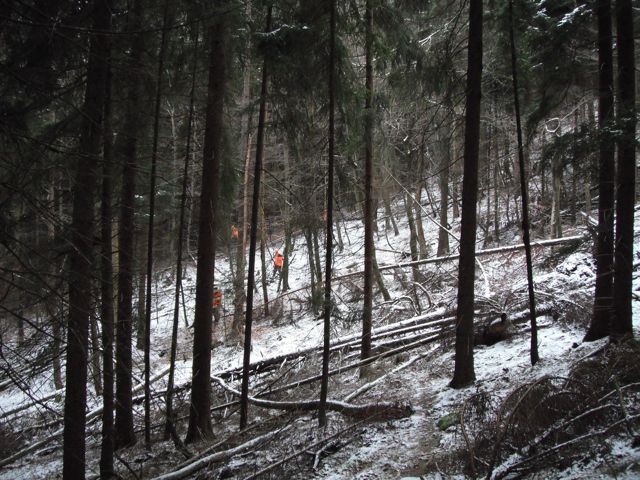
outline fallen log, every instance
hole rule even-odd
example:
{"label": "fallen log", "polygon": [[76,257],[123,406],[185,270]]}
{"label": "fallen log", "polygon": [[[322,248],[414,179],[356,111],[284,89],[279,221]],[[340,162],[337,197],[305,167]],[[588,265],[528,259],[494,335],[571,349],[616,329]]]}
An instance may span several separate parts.
{"label": "fallen log", "polygon": [[[437,263],[448,261],[457,260],[459,256],[458,254],[444,256],[399,263],[391,265],[380,265],[378,270],[383,271],[393,269],[406,268],[418,265]],[[568,243],[582,241],[588,238],[582,235],[547,240],[535,241],[531,242],[532,247],[548,247]],[[513,245],[476,251],[476,257],[481,256],[510,252],[524,249],[524,244]]]}
{"label": "fallen log", "polygon": [[[334,411],[353,418],[362,419],[390,420],[408,417],[414,412],[412,407],[408,404],[389,402],[383,402],[358,405],[336,400],[326,400],[326,406],[327,410]],[[249,403],[263,408],[274,409],[292,412],[305,412],[318,410],[320,406],[320,400],[278,401],[267,400],[249,396],[248,399]],[[226,391],[240,398],[241,393],[225,383],[224,380],[214,376],[212,380],[222,387]]]}
{"label": "fallen log", "polygon": [[226,460],[236,455],[255,448],[263,443],[288,430],[290,426],[285,427],[285,428],[269,432],[263,435],[252,439],[242,444],[227,450],[213,453],[187,465],[178,470],[156,477],[152,480],[178,480],[186,477],[201,469],[206,467],[212,463]]}

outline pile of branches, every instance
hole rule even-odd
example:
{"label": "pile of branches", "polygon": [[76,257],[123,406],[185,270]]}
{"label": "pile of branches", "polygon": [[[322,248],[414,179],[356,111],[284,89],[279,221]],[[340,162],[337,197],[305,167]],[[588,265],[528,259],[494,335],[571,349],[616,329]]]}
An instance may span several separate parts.
{"label": "pile of branches", "polygon": [[486,392],[479,393],[467,399],[460,413],[460,425],[465,444],[465,473],[473,477],[500,478],[520,478],[548,468],[561,470],[579,462],[587,463],[597,456],[609,454],[610,444],[604,440],[615,437],[636,446],[640,440],[640,366],[637,361],[640,348],[637,344],[629,342],[623,345],[610,345],[596,356],[579,362],[567,377],[546,376],[518,387],[501,400]]}

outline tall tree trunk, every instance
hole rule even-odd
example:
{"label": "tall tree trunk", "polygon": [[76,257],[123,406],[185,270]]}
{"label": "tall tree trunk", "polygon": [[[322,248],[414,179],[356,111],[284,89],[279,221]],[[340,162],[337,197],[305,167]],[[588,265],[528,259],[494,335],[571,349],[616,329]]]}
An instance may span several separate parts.
{"label": "tall tree trunk", "polygon": [[312,235],[310,226],[305,229],[305,236],[309,267],[310,277],[310,282],[312,294],[312,298],[315,294],[316,286],[315,276],[314,253]]}
{"label": "tall tree trunk", "polygon": [[[216,208],[218,199],[223,130],[223,106],[226,74],[225,67],[226,14],[222,14],[213,19],[214,23],[209,29],[210,52],[209,61],[209,79],[203,159],[203,171],[201,191],[196,295],[192,373],[192,386],[189,423],[186,441],[189,442],[211,437],[213,433],[210,414],[210,393],[212,298],[213,292],[215,257]],[[227,3],[222,0],[215,5],[219,7]]]}
{"label": "tall tree trunk", "polygon": [[461,388],[474,382],[475,376],[473,358],[473,332],[476,233],[477,226],[476,209],[477,203],[480,112],[482,64],[482,24],[483,10],[482,0],[470,2],[469,11],[469,34],[465,129],[464,163],[460,252],[458,275],[458,305],[456,317],[456,335],[454,376],[450,385],[454,388]]}
{"label": "tall tree trunk", "polygon": [[[245,332],[243,356],[243,368],[240,407],[240,430],[246,428],[248,415],[248,398],[249,376],[253,311],[253,284],[255,280],[255,255],[256,251],[258,218],[260,203],[260,187],[264,146],[264,136],[266,113],[267,85],[268,77],[268,65],[265,57],[263,62],[262,77],[256,151],[256,159],[254,169],[254,177],[252,201],[251,230],[249,253],[247,298],[245,324]],[[268,6],[265,32],[269,33],[271,29],[272,6]],[[263,281],[266,276],[263,259]],[[265,297],[265,311],[267,305]],[[264,235],[264,230],[262,230],[262,238]]]}
{"label": "tall tree trunk", "polygon": [[321,264],[319,243],[318,234],[318,229],[314,228],[312,230],[313,245],[313,249],[315,260],[316,273],[317,277],[317,281],[320,285],[322,282],[322,268]]}
{"label": "tall tree trunk", "polygon": [[245,157],[242,197],[242,237],[237,248],[237,266],[234,287],[234,317],[232,327],[233,333],[239,335],[241,332],[244,308],[246,300],[245,289],[246,248],[248,241],[249,218],[248,209],[248,192],[250,173],[250,152],[251,134],[247,135],[247,145]]}
{"label": "tall tree trunk", "polygon": [[531,364],[535,365],[539,359],[537,341],[537,326],[536,311],[532,265],[532,260],[529,229],[528,200],[528,194],[521,125],[516,62],[516,51],[514,35],[513,18],[513,0],[509,0],[511,65],[512,73],[517,136],[519,168],[520,172],[520,183],[522,207],[522,229],[526,260],[528,287],[528,292],[531,320],[531,339],[530,356]]}
{"label": "tall tree trunk", "polygon": [[119,243],[118,302],[116,328],[116,383],[115,406],[115,445],[117,449],[135,444],[136,439],[133,427],[132,386],[132,348],[133,310],[132,299],[133,293],[134,251],[135,225],[134,221],[138,144],[138,137],[141,133],[142,114],[141,109],[143,74],[141,67],[145,46],[142,31],[143,0],[135,0],[128,19],[129,23],[128,28],[132,36],[131,56],[129,60],[131,79],[127,96],[127,108],[124,125],[122,153],[123,159]]}
{"label": "tall tree trunk", "polygon": [[331,297],[332,254],[333,232],[333,207],[335,128],[335,77],[336,19],[336,0],[329,0],[330,18],[329,59],[328,57],[329,79],[328,85],[329,107],[328,150],[327,185],[326,254],[324,304],[323,353],[321,386],[319,412],[319,425],[322,429],[327,423],[326,412],[326,403],[328,392],[330,333]]}
{"label": "tall tree trunk", "polygon": [[259,228],[260,234],[260,248],[261,268],[263,273],[261,282],[263,297],[263,308],[265,317],[269,315],[269,303],[267,283],[268,283],[268,275],[266,259],[266,248],[265,235],[266,237],[265,227],[264,208],[261,200],[259,200],[260,208],[260,224]]}
{"label": "tall tree trunk", "polygon": [[[450,136],[446,135],[441,141],[443,153],[440,168],[439,178],[440,196],[440,204],[439,223],[444,227],[448,226],[449,187],[451,156]],[[450,252],[449,239],[449,233],[443,228],[439,228],[438,237],[438,243],[437,256],[442,256],[446,255]]]}
{"label": "tall tree trunk", "polygon": [[97,322],[97,318],[93,312],[90,316],[90,357],[92,378],[96,395],[97,396],[102,396],[102,375],[100,362],[101,352]]}
{"label": "tall tree trunk", "polygon": [[[91,280],[94,257],[93,252],[94,215],[93,208],[97,183],[97,169],[100,150],[107,66],[108,42],[107,35],[95,35],[91,35],[87,72],[87,79],[84,103],[82,110],[82,127],[76,171],[71,231],[72,246],[70,257],[69,286],[69,317],[67,342],[66,384],[64,410],[63,451],[63,479],[68,480],[85,479],[85,445],[87,368],[88,328],[91,309]],[[110,26],[110,9],[107,1],[92,2],[93,27],[98,31],[107,31]]]}
{"label": "tall tree trunk", "polygon": [[178,234],[176,262],[176,280],[170,356],[169,371],[165,404],[166,408],[165,425],[165,439],[174,431],[173,392],[178,335],[180,300],[180,295],[182,291],[182,257],[183,253],[187,189],[189,181],[189,156],[191,152],[191,146],[192,128],[194,113],[195,87],[199,40],[199,28],[195,34],[195,43],[193,53],[193,61],[191,73],[191,84],[189,109],[187,126],[186,145],[183,174]]}
{"label": "tall tree trunk", "polygon": [[144,435],[146,448],[150,450],[151,442],[151,411],[150,398],[151,394],[150,387],[150,337],[151,319],[153,264],[154,225],[155,211],[157,158],[160,112],[160,106],[162,95],[162,79],[168,32],[167,28],[169,9],[169,0],[164,0],[163,15],[163,26],[161,36],[161,41],[156,79],[156,90],[154,112],[154,121],[151,160],[149,203],[149,213],[147,243],[147,277],[145,313],[144,358]]}
{"label": "tall tree trunk", "polygon": [[138,262],[136,262],[136,267],[138,271],[138,281],[137,285],[138,291],[136,322],[136,348],[141,351],[144,347],[145,329],[145,316],[146,294],[146,288],[147,282],[151,283],[151,279],[147,279],[146,272],[146,268],[143,267],[143,259],[145,255],[145,246],[139,231],[136,239],[138,254]]}
{"label": "tall tree trunk", "polygon": [[614,99],[613,95],[614,85],[612,39],[611,0],[598,0],[596,10],[598,25],[599,95],[598,99],[599,139],[599,186],[598,225],[595,256],[596,272],[593,314],[589,328],[583,341],[591,341],[606,337],[609,333],[611,317],[613,316],[613,270],[614,232],[614,189],[615,167],[615,146],[609,133],[614,117]]}
{"label": "tall tree trunk", "polygon": [[419,259],[428,258],[428,250],[426,242],[422,219],[421,199],[422,185],[420,182],[416,188],[415,199],[416,201],[412,203],[414,210],[414,214],[416,230],[417,240],[419,251]]}
{"label": "tall tree trunk", "polygon": [[107,60],[109,67],[106,80],[104,110],[104,130],[103,165],[101,199],[101,254],[100,259],[101,283],[101,308],[103,363],[103,389],[102,434],[100,464],[100,476],[102,480],[111,479],[114,475],[113,453],[114,447],[114,428],[113,423],[114,393],[114,371],[113,367],[114,345],[114,309],[112,223],[113,218],[112,197],[112,147],[113,143],[111,95],[112,87],[111,54],[110,56],[110,46]]}
{"label": "tall tree trunk", "polygon": [[618,141],[618,159],[616,203],[614,274],[614,313],[610,336],[616,340],[632,336],[632,290],[635,188],[636,165],[635,150],[636,109],[635,104],[635,62],[633,21],[635,17],[631,0],[617,0],[616,5],[618,67],[618,114],[617,118],[618,128],[622,134]]}
{"label": "tall tree trunk", "polygon": [[[366,77],[365,86],[366,90],[365,113],[365,159],[364,186],[365,192],[364,215],[364,283],[361,349],[361,359],[367,359],[371,354],[372,307],[373,303],[373,259],[374,253],[373,224],[373,110],[372,102],[373,98],[373,78],[372,57],[373,35],[373,18],[371,0],[366,0],[365,13],[365,67]],[[363,369],[361,373],[367,373]]]}
{"label": "tall tree trunk", "polygon": [[561,192],[562,170],[562,165],[560,159],[554,156],[552,163],[552,193],[551,234],[552,238],[562,238],[562,230],[560,214],[561,206]]}

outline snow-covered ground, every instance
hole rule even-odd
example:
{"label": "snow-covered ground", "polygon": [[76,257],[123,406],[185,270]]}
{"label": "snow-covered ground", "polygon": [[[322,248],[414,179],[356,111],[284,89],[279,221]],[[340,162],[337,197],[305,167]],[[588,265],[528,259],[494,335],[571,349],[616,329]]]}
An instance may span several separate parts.
{"label": "snow-covered ground", "polygon": [[[553,304],[561,315],[539,317],[539,363],[532,367],[529,358],[529,335],[527,325],[518,326],[512,338],[489,347],[476,347],[474,359],[477,380],[473,387],[457,390],[448,387],[454,367],[453,340],[449,337],[377,363],[368,377],[360,379],[356,369],[331,379],[328,396],[339,400],[374,378],[410,362],[357,398],[354,402],[401,401],[410,403],[415,413],[406,419],[356,424],[340,415],[331,412],[327,431],[317,430],[314,416],[299,414],[286,435],[254,451],[210,467],[206,478],[219,478],[219,472],[239,479],[326,435],[338,432],[337,440],[313,469],[314,455],[304,454],[264,478],[390,479],[423,475],[427,478],[462,477],[461,471],[452,470],[451,455],[465,445],[460,424],[441,431],[435,426],[443,416],[458,412],[470,398],[485,393],[495,400],[504,398],[518,386],[549,376],[567,377],[574,366],[604,345],[605,341],[581,343],[589,317],[594,275],[589,240],[579,246],[570,248],[568,254],[559,247],[534,249],[535,277],[539,304]],[[282,297],[283,318],[255,318],[253,333],[252,362],[322,344],[322,322],[307,307],[309,269],[303,237],[299,237],[290,267],[290,287],[298,292]],[[385,302],[377,295],[373,327],[418,317],[416,309],[422,314],[455,308],[457,262],[451,261],[421,266],[424,288],[413,293],[410,268],[385,270],[384,278],[393,301]],[[480,310],[513,312],[526,302],[526,280],[523,253],[509,252],[479,257],[476,292]],[[542,470],[536,478],[638,478],[639,474],[640,449],[632,447],[628,438],[613,438],[606,453],[594,455],[591,461],[560,471]],[[175,288],[172,277],[165,272],[156,278],[152,327],[152,374],[162,371],[168,363]],[[0,479],[53,478],[61,469],[60,439],[0,470]],[[360,277],[354,276],[335,282],[336,315],[332,330],[333,339],[358,333]],[[168,471],[182,460],[171,444],[158,439],[151,453],[145,453],[142,445],[123,453],[124,458],[144,477]],[[336,277],[361,270],[363,250],[361,221],[355,219],[341,223],[345,248],[336,252],[334,268]],[[376,240],[378,265],[390,265],[409,260],[409,228],[405,216],[398,213],[399,236],[385,230],[383,220]],[[212,372],[219,372],[242,365],[241,342],[230,335],[230,316],[215,326]],[[50,373],[37,375],[23,391],[9,388],[0,392],[0,413],[33,403],[29,396],[42,399],[54,392]],[[176,385],[190,382],[192,331],[181,316]],[[54,417],[40,404],[0,420],[3,431],[41,423]],[[224,293],[224,315],[232,308],[228,260],[220,255],[215,268]],[[237,430],[237,415],[230,410],[215,415],[216,432],[219,441]],[[189,265],[185,277],[185,311],[190,326],[194,310],[195,268]],[[96,473],[99,454],[99,435],[91,434],[88,443],[88,471]],[[435,255],[438,228],[424,216],[423,221],[431,256]],[[306,364],[297,365],[288,375],[317,373],[318,359],[309,358]],[[17,438],[26,446],[54,431],[58,425]],[[274,421],[275,415],[251,408],[252,422]],[[332,358],[332,368],[352,362],[356,359],[345,352]],[[62,394],[43,402],[54,411],[61,411]],[[315,396],[317,389],[293,390],[289,399],[302,400],[298,395]],[[278,299],[277,281],[268,284],[269,299]],[[638,328],[640,302],[634,300],[634,329]],[[100,406],[100,400],[90,392],[89,411]],[[139,367],[143,364],[141,351],[134,349],[134,361]],[[274,235],[268,249],[283,248]],[[165,380],[153,384],[153,391],[162,392]],[[513,227],[504,234],[519,242]],[[161,420],[162,405],[158,399],[154,404]],[[640,289],[637,274],[634,279],[634,292]],[[88,427],[93,432],[99,431],[99,422]],[[402,204],[396,204],[393,211],[404,212]],[[565,235],[585,233],[581,227]],[[453,233],[459,235],[459,226],[454,220]],[[257,304],[262,302],[262,292],[254,297]],[[189,396],[182,398],[181,408],[185,408]],[[607,468],[613,464],[624,464],[625,468]],[[139,420],[142,415],[141,405],[136,407]],[[457,241],[450,239],[453,252]],[[130,475],[120,464],[124,476]],[[178,428],[184,432],[184,421]]]}

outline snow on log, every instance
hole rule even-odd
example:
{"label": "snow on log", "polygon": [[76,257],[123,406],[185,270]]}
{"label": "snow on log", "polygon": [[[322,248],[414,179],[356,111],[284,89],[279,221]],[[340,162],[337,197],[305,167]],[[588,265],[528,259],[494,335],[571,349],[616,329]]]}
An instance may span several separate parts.
{"label": "snow on log", "polygon": [[247,442],[227,450],[216,452],[201,458],[177,470],[154,478],[153,480],[178,480],[184,478],[214,462],[224,461],[236,455],[252,449],[258,446],[290,428],[288,425],[287,427],[269,432],[261,436],[253,438]]}
{"label": "snow on log", "polygon": [[[371,403],[360,405],[356,405],[345,402],[334,400],[327,400],[326,404],[326,408],[331,411],[335,411],[353,418],[362,419],[388,420],[408,417],[414,412],[412,407],[408,404],[388,402]],[[264,408],[288,411],[314,411],[319,409],[320,401],[316,400],[284,401],[275,401],[249,397],[248,400],[251,404]],[[228,385],[221,379],[217,377],[211,378],[224,389],[238,397],[240,396],[240,392]]]}

